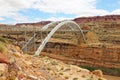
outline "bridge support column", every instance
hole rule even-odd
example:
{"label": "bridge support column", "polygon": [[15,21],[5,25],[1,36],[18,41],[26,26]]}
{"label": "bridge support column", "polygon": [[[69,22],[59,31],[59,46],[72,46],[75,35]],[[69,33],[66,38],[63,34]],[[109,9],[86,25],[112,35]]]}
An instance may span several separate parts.
{"label": "bridge support column", "polygon": [[[25,27],[24,37],[25,41],[25,42],[24,46],[27,42],[27,37],[26,39],[27,35],[26,37],[27,33],[27,31]],[[27,52],[28,48],[26,45],[26,48],[23,50],[25,54],[26,52],[27,54],[28,50]]]}

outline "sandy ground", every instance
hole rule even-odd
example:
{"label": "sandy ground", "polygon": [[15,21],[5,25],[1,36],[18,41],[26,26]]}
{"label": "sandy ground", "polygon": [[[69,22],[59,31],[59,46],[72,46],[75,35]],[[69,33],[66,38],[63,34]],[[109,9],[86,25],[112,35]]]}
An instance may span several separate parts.
{"label": "sandy ground", "polygon": [[105,78],[108,80],[120,80],[120,77],[114,76],[104,75],[104,79]]}

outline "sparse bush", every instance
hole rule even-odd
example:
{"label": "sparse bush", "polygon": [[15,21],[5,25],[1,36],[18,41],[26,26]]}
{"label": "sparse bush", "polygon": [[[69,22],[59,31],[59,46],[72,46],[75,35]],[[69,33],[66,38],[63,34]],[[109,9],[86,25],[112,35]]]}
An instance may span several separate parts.
{"label": "sparse bush", "polygon": [[87,80],[94,80],[93,76],[92,76]]}
{"label": "sparse bush", "polygon": [[96,70],[96,68],[91,66],[81,66],[79,67],[87,69],[91,71]]}
{"label": "sparse bush", "polygon": [[84,78],[87,76],[83,75],[81,76]]}
{"label": "sparse bush", "polygon": [[68,68],[63,71],[70,71],[70,68]]}
{"label": "sparse bush", "polygon": [[102,71],[103,71],[104,75],[105,74],[113,75],[120,76],[120,68],[110,68],[98,67],[86,66],[81,66],[79,67],[87,69],[91,71],[98,70],[98,69]]}
{"label": "sparse bush", "polygon": [[48,66],[47,70],[51,70]]}
{"label": "sparse bush", "polygon": [[64,70],[64,67],[62,67],[61,70]]}
{"label": "sparse bush", "polygon": [[51,64],[53,65],[57,65],[57,62],[56,61],[52,61]]}
{"label": "sparse bush", "polygon": [[78,78],[73,78],[73,80],[78,80]]}
{"label": "sparse bush", "polygon": [[69,77],[67,76],[65,76],[65,79],[69,79]]}
{"label": "sparse bush", "polygon": [[8,43],[8,40],[6,38],[0,37],[0,52],[5,53],[7,49],[5,45],[5,43]]}
{"label": "sparse bush", "polygon": [[7,43],[8,43],[8,39],[1,37],[0,38],[0,42]]}
{"label": "sparse bush", "polygon": [[76,71],[79,72],[81,72],[81,70]]}
{"label": "sparse bush", "polygon": [[60,72],[59,74],[62,75],[64,74]]}
{"label": "sparse bush", "polygon": [[106,45],[104,44],[103,43],[102,48],[106,48]]}
{"label": "sparse bush", "polygon": [[100,77],[98,80],[102,80]]}
{"label": "sparse bush", "polygon": [[4,53],[5,51],[6,53],[6,48],[4,43],[0,42],[0,52]]}

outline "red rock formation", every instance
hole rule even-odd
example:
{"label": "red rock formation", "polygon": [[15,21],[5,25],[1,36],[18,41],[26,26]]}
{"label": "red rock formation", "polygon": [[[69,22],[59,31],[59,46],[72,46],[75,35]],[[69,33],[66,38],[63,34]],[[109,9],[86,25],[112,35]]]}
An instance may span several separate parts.
{"label": "red rock formation", "polygon": [[[81,17],[73,19],[73,21],[77,22],[78,24],[83,23],[90,22],[103,21],[116,21],[120,20],[120,15],[108,15],[104,16],[100,16],[88,17]],[[52,21],[40,21],[42,22],[32,23],[17,23],[15,26],[27,25],[25,26],[29,25],[28,26],[30,25],[31,26],[38,26],[39,27],[47,24],[51,22]],[[6,25],[4,24],[0,24],[0,26],[2,25]]]}
{"label": "red rock formation", "polygon": [[82,23],[96,21],[113,21],[120,20],[120,15],[105,15],[107,16],[102,16],[88,17],[83,17],[77,18],[72,21],[74,21],[78,23]]}
{"label": "red rock formation", "polygon": [[40,21],[42,22],[32,23],[19,23],[15,25],[18,26],[25,25],[28,26],[26,25],[38,26],[42,26],[47,24],[51,22],[52,21]]}
{"label": "red rock formation", "polygon": [[5,26],[5,24],[0,24],[0,26]]}

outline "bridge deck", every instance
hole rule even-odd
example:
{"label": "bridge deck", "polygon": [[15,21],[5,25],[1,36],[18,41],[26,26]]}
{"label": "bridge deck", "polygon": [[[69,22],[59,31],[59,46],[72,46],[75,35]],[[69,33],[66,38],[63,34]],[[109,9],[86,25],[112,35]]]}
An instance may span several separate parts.
{"label": "bridge deck", "polygon": [[[29,33],[33,32],[37,32],[36,33],[43,31],[41,32],[50,32],[52,30],[47,29],[49,30],[44,30],[44,31],[40,29],[42,28],[36,27],[38,28],[34,27],[36,28],[26,27],[1,27],[0,25],[0,34],[16,34],[14,35],[19,34],[23,34],[25,32]],[[59,30],[57,31],[64,32],[72,32],[74,31],[68,30]],[[83,30],[83,32],[88,32],[88,30]]]}

